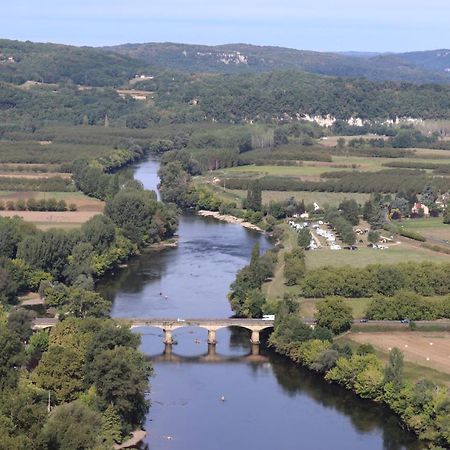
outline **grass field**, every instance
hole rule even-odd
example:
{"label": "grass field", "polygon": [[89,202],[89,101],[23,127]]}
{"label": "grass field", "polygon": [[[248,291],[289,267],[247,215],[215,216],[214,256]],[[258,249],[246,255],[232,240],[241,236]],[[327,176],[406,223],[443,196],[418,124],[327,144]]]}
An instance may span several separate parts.
{"label": "grass field", "polygon": [[296,236],[292,233],[288,232],[289,228],[287,224],[280,225],[284,230],[283,238],[282,242],[283,246],[278,253],[278,260],[274,272],[273,278],[268,282],[263,284],[263,291],[267,297],[267,298],[272,299],[282,298],[284,293],[298,290],[298,287],[289,287],[285,285],[284,270],[284,255],[292,250],[296,244]]}
{"label": "grass field", "polygon": [[450,164],[450,152],[440,151],[442,154],[429,154],[430,158],[422,157],[426,155],[424,153],[421,157],[411,158],[383,158],[352,156],[332,156],[332,163],[306,161],[300,166],[292,165],[294,166],[270,165],[248,165],[228,168],[219,170],[214,172],[217,176],[224,175],[256,175],[284,176],[295,177],[320,177],[321,174],[329,172],[354,170],[371,172],[383,170],[387,170],[390,168],[383,165],[395,162],[409,163],[414,164],[418,163],[431,164]]}
{"label": "grass field", "polygon": [[[353,316],[355,319],[359,319],[365,317],[368,305],[372,299],[366,298],[359,298],[357,299],[346,299],[344,300],[347,305],[351,307]],[[300,311],[302,317],[307,318],[313,318],[317,310],[316,305],[320,299],[300,299],[301,304]]]}
{"label": "grass field", "polygon": [[450,353],[450,333],[446,332],[422,332],[418,331],[410,332],[406,331],[402,332],[350,333],[346,336],[359,344],[366,343],[370,343],[379,351],[387,355],[391,348],[397,347],[404,353],[405,361],[415,364],[447,374],[446,383],[450,385]]}
{"label": "grass field", "polygon": [[446,241],[450,241],[450,225],[443,223],[442,217],[433,218],[429,218],[413,219],[404,219],[398,224],[407,229],[415,231],[419,233],[428,238],[442,240]]}
{"label": "grass field", "polygon": [[322,173],[349,169],[340,169],[335,167],[325,166],[311,166],[306,164],[302,166],[282,166],[268,165],[260,166],[252,165],[233,167],[221,170],[216,172],[219,177],[222,174],[252,174],[265,175],[280,176],[303,177],[319,177]]}
{"label": "grass field", "polygon": [[365,247],[360,248],[356,251],[351,251],[345,250],[335,251],[324,249],[306,252],[306,262],[308,269],[312,269],[325,266],[340,266],[347,265],[357,267],[362,267],[371,264],[395,264],[410,261],[418,262],[423,261],[446,262],[450,262],[450,256],[418,247],[402,243],[403,244],[383,250],[379,250]]}

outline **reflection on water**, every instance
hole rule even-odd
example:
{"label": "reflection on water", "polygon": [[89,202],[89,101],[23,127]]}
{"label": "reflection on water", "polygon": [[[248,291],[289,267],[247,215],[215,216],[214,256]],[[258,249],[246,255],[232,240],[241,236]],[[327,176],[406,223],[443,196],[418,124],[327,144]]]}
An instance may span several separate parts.
{"label": "reflection on water", "polygon": [[[237,328],[220,329],[217,333],[217,346],[208,346],[206,329],[188,327],[175,330],[174,337],[178,344],[170,348],[164,347],[162,331],[154,328],[141,328],[142,340],[141,350],[152,360],[156,375],[152,378],[151,408],[145,425],[149,433],[147,443],[151,450],[300,450],[404,450],[417,450],[421,448],[416,438],[401,429],[397,418],[385,409],[358,398],[340,387],[328,384],[318,376],[297,366],[272,352],[264,344],[258,348],[252,347],[248,330]],[[271,245],[263,236],[240,227],[190,215],[182,215],[179,248],[145,254],[131,261],[128,268],[104,280],[98,289],[114,301],[113,313],[114,317],[157,317],[214,318],[227,317],[232,314],[226,296],[237,271],[249,261],[252,248],[257,241],[264,249]],[[147,188],[154,189],[157,182],[157,162],[151,161],[139,165],[136,175]]]}

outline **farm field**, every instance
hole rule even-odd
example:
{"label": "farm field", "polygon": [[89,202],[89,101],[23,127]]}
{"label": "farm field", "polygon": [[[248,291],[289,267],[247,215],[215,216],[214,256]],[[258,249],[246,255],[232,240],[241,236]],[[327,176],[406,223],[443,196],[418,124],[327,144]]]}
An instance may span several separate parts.
{"label": "farm field", "polygon": [[434,160],[437,158],[438,159],[450,159],[450,150],[431,149],[423,148],[419,148],[415,149],[412,150],[414,150],[417,157],[424,158],[428,158],[428,157]]}
{"label": "farm field", "polygon": [[78,144],[68,143],[52,143],[44,145],[36,141],[0,141],[0,163],[16,163],[45,164],[64,163],[71,162],[79,158],[86,158],[91,159],[110,154],[115,149],[107,145]]}
{"label": "farm field", "polygon": [[336,147],[339,139],[343,139],[347,142],[348,142],[353,139],[361,139],[359,138],[368,139],[381,139],[379,138],[388,139],[386,138],[388,137],[379,135],[373,134],[368,134],[364,135],[360,135],[342,136],[329,136],[325,138],[327,139],[321,139],[316,142],[321,146],[331,148]]}
{"label": "farm field", "polygon": [[421,234],[427,238],[448,241],[450,240],[450,225],[444,224],[441,217],[434,218],[430,217],[431,218],[409,219],[405,219],[400,222],[400,226],[402,226],[407,229],[415,231]]}
{"label": "farm field", "polygon": [[100,212],[96,211],[68,211],[62,212],[50,211],[46,212],[42,211],[0,211],[0,217],[12,217],[17,216],[22,218],[26,221],[34,224],[39,228],[44,230],[49,228],[58,227],[69,228],[78,226],[84,223]]}
{"label": "farm field", "polygon": [[[272,201],[276,202],[285,200],[293,197],[299,201],[304,200],[305,204],[317,203],[321,206],[326,205],[334,206],[339,204],[342,201],[346,199],[355,199],[359,204],[363,204],[370,198],[370,194],[360,193],[345,193],[323,192],[297,191],[262,191],[262,198],[263,204],[268,204]],[[226,192],[242,199],[246,198],[247,192],[242,190],[228,190],[227,188]]]}
{"label": "farm field", "polygon": [[[238,177],[264,176],[287,177],[294,177],[311,181],[319,181],[322,174],[333,172],[349,171],[354,170],[360,172],[372,172],[388,170],[393,170],[394,168],[386,166],[390,164],[401,163],[406,165],[410,164],[412,169],[417,164],[430,164],[435,165],[437,164],[450,165],[450,152],[441,151],[441,159],[436,156],[429,158],[383,158],[352,156],[332,156],[332,162],[320,162],[304,161],[302,165],[271,165],[269,160],[266,165],[247,165],[225,168],[212,172],[213,175],[219,178],[229,176]],[[431,174],[433,169],[421,169]]]}
{"label": "farm field", "polygon": [[[405,361],[407,361],[439,371],[450,375],[450,333],[446,332],[422,332],[418,331],[410,332],[378,332],[372,333],[370,332],[350,333],[346,336],[358,344],[371,343],[377,350],[388,353],[390,348],[398,347],[404,353]],[[450,383],[450,381],[447,377],[447,383]]]}
{"label": "farm field", "polygon": [[356,267],[360,267],[372,264],[397,264],[403,262],[411,261],[418,262],[422,261],[449,262],[450,258],[448,255],[413,246],[403,242],[402,244],[383,250],[378,250],[365,247],[361,247],[355,251],[342,250],[338,251],[323,249],[306,252],[306,264],[308,269],[312,269],[325,266],[342,266],[347,265]]}
{"label": "farm field", "polygon": [[37,199],[35,200],[54,198],[57,200],[65,200],[67,204],[74,203],[77,207],[77,212],[94,212],[98,213],[103,211],[104,206],[104,202],[86,195],[80,192],[44,192],[22,191],[18,192],[8,191],[0,191],[0,200],[5,202],[9,200],[16,201],[20,199],[26,200],[32,198]]}
{"label": "farm field", "polygon": [[50,211],[0,211],[0,216],[5,217],[10,217],[17,216],[22,217],[25,221],[33,223],[40,229],[44,230],[55,227],[62,228],[71,228],[79,226],[94,216],[103,212],[104,206],[104,202],[87,196],[79,192],[70,193],[68,192],[18,192],[0,191],[0,200],[6,202],[10,200],[15,201],[22,199],[26,200],[32,198],[37,200],[54,198],[57,200],[65,200],[68,205],[72,203],[77,206],[77,211],[66,211],[62,212]]}
{"label": "farm field", "polygon": [[7,178],[30,179],[44,179],[49,178],[58,177],[66,179],[71,179],[71,173],[53,172],[27,172],[21,171],[19,172],[0,172],[0,178]]}

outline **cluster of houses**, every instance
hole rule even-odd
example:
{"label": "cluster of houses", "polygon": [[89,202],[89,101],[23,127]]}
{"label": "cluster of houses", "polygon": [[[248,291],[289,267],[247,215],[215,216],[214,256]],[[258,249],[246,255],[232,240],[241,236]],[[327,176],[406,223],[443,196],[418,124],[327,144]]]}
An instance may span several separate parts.
{"label": "cluster of houses", "polygon": [[14,63],[16,62],[13,56],[8,56],[2,53],[0,53],[0,63]]}
{"label": "cluster of houses", "polygon": [[[433,214],[436,210],[432,208],[433,212],[430,209],[430,207],[420,202],[415,202],[411,209],[411,217],[415,217],[419,216],[428,217]],[[447,192],[438,196],[434,203],[438,210],[444,211],[447,206],[450,202],[450,193]]]}
{"label": "cluster of houses", "polygon": [[[324,223],[323,221],[319,221],[311,225],[311,227],[317,235],[323,238],[327,241],[328,246],[330,250],[340,250],[343,248],[336,243],[336,236],[332,231],[321,228]],[[297,223],[291,220],[288,223],[290,227],[298,232],[306,228],[309,228],[310,226],[307,222]],[[309,246],[309,250],[315,250],[321,248],[320,244],[314,238],[312,234]]]}

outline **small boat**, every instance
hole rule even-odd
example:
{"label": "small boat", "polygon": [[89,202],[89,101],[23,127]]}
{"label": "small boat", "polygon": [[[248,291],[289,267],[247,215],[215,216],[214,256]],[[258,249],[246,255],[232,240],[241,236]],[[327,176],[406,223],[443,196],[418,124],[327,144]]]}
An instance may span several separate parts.
{"label": "small boat", "polygon": [[220,398],[220,399],[223,403],[225,401],[225,397],[223,394]]}

